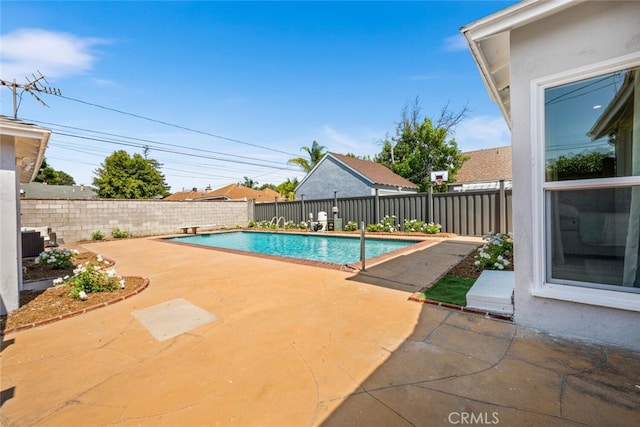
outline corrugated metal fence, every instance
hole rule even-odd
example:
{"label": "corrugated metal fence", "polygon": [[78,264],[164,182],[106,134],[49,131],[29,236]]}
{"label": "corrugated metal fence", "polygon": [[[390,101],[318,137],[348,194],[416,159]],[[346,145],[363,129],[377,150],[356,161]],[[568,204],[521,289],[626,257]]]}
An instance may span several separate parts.
{"label": "corrugated metal fence", "polygon": [[340,198],[272,203],[256,203],[253,210],[254,221],[269,221],[283,217],[285,221],[292,221],[296,223],[309,220],[309,213],[313,213],[315,220],[319,211],[325,211],[331,220],[332,216],[332,207],[338,206],[338,217],[343,219],[343,225],[350,221],[354,221],[359,224],[362,220],[366,224],[377,223],[385,216],[395,215],[401,230],[405,219],[439,223],[442,227],[442,232],[455,233],[459,235],[480,236],[490,231],[507,233],[512,230],[512,190],[499,190],[491,190],[457,193],[422,193],[406,195],[376,196],[349,198]]}

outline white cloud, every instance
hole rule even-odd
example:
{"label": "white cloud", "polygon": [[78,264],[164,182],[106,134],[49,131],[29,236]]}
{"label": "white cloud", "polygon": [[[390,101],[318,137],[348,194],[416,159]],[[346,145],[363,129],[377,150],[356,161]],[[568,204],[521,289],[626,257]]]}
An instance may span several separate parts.
{"label": "white cloud", "polygon": [[105,39],[83,38],[69,33],[55,32],[34,28],[28,29],[22,29],[0,36],[0,67],[3,79],[20,79],[38,71],[48,77],[57,78],[82,74],[92,69],[97,58],[91,50],[96,45],[109,43]]}
{"label": "white cloud", "polygon": [[384,138],[384,134],[365,130],[359,133],[362,137],[353,137],[343,132],[337,130],[327,124],[323,126],[323,135],[322,140],[318,140],[319,144],[326,146],[328,151],[344,154],[351,153],[358,155],[375,155],[380,149],[376,146],[376,142]]}
{"label": "white cloud", "polygon": [[338,147],[348,148],[350,150],[355,148],[359,146],[359,142],[355,139],[349,136],[334,129],[329,125],[323,125],[323,131],[327,141],[320,144],[327,146],[329,150],[339,152]]}
{"label": "white cloud", "polygon": [[456,128],[454,136],[460,150],[465,151],[471,151],[488,148],[510,145],[511,141],[511,136],[510,131],[504,120],[501,116],[493,116],[479,115],[481,116],[470,117],[463,120]]}
{"label": "white cloud", "polygon": [[462,34],[456,34],[458,35],[451,36],[444,39],[444,46],[447,51],[459,51],[468,49],[468,45],[466,40]]}

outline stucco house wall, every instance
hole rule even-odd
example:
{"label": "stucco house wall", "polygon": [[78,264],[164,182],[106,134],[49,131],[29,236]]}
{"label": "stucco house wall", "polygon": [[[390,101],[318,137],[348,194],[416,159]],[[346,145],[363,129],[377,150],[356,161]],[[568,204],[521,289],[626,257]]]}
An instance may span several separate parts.
{"label": "stucco house wall", "polygon": [[402,193],[417,193],[417,186],[383,166],[374,162],[357,159],[334,153],[328,153],[303,179],[296,189],[296,198],[300,200],[304,194],[304,199],[311,200],[333,198],[337,190],[337,197],[363,197],[375,195],[377,190],[379,196]]}
{"label": "stucco house wall", "polygon": [[532,213],[536,207],[533,202],[540,190],[534,180],[533,164],[538,152],[532,137],[533,128],[532,117],[532,81],[640,51],[640,2],[586,2],[511,31],[511,76],[510,80],[513,160],[514,228],[516,232],[515,263],[515,321],[520,324],[530,326],[556,334],[610,343],[640,349],[640,313],[533,296],[531,292],[535,275],[533,261],[538,255],[535,250],[536,242],[542,240],[543,230],[536,226]]}
{"label": "stucco house wall", "polygon": [[308,177],[296,190],[296,199],[300,199],[303,194],[307,200],[311,194],[314,199],[334,198],[334,191],[338,191],[340,197],[350,197],[371,196],[372,194],[370,185],[361,177],[356,175],[350,170],[343,165],[338,163],[335,159],[329,157],[311,174]]}

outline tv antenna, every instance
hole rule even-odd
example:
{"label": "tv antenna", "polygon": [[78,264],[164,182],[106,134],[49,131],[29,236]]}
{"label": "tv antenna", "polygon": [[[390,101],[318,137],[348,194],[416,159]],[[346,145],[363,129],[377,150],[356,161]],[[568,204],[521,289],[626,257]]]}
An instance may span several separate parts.
{"label": "tv antenna", "polygon": [[[48,83],[45,77],[41,72],[37,71],[38,75],[32,74],[31,78],[26,77],[27,83],[21,84],[16,83],[15,79],[11,82],[0,79],[0,85],[9,87],[12,91],[13,95],[13,106],[14,118],[17,119],[17,116],[19,105],[17,101],[18,97],[17,91],[20,89],[27,92],[31,95],[44,106],[49,107],[35,92],[51,94],[60,96],[62,94],[60,89],[52,88],[47,86],[43,86],[41,82],[44,81],[48,86]],[[22,99],[22,95],[20,95],[20,99]]]}

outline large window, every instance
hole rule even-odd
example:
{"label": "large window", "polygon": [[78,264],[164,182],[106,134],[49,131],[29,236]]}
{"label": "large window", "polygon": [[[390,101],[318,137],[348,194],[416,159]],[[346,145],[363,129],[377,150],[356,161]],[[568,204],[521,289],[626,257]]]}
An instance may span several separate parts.
{"label": "large window", "polygon": [[579,80],[544,88],[544,163],[543,196],[545,240],[544,249],[545,283],[635,293],[640,293],[640,67],[631,67]]}

